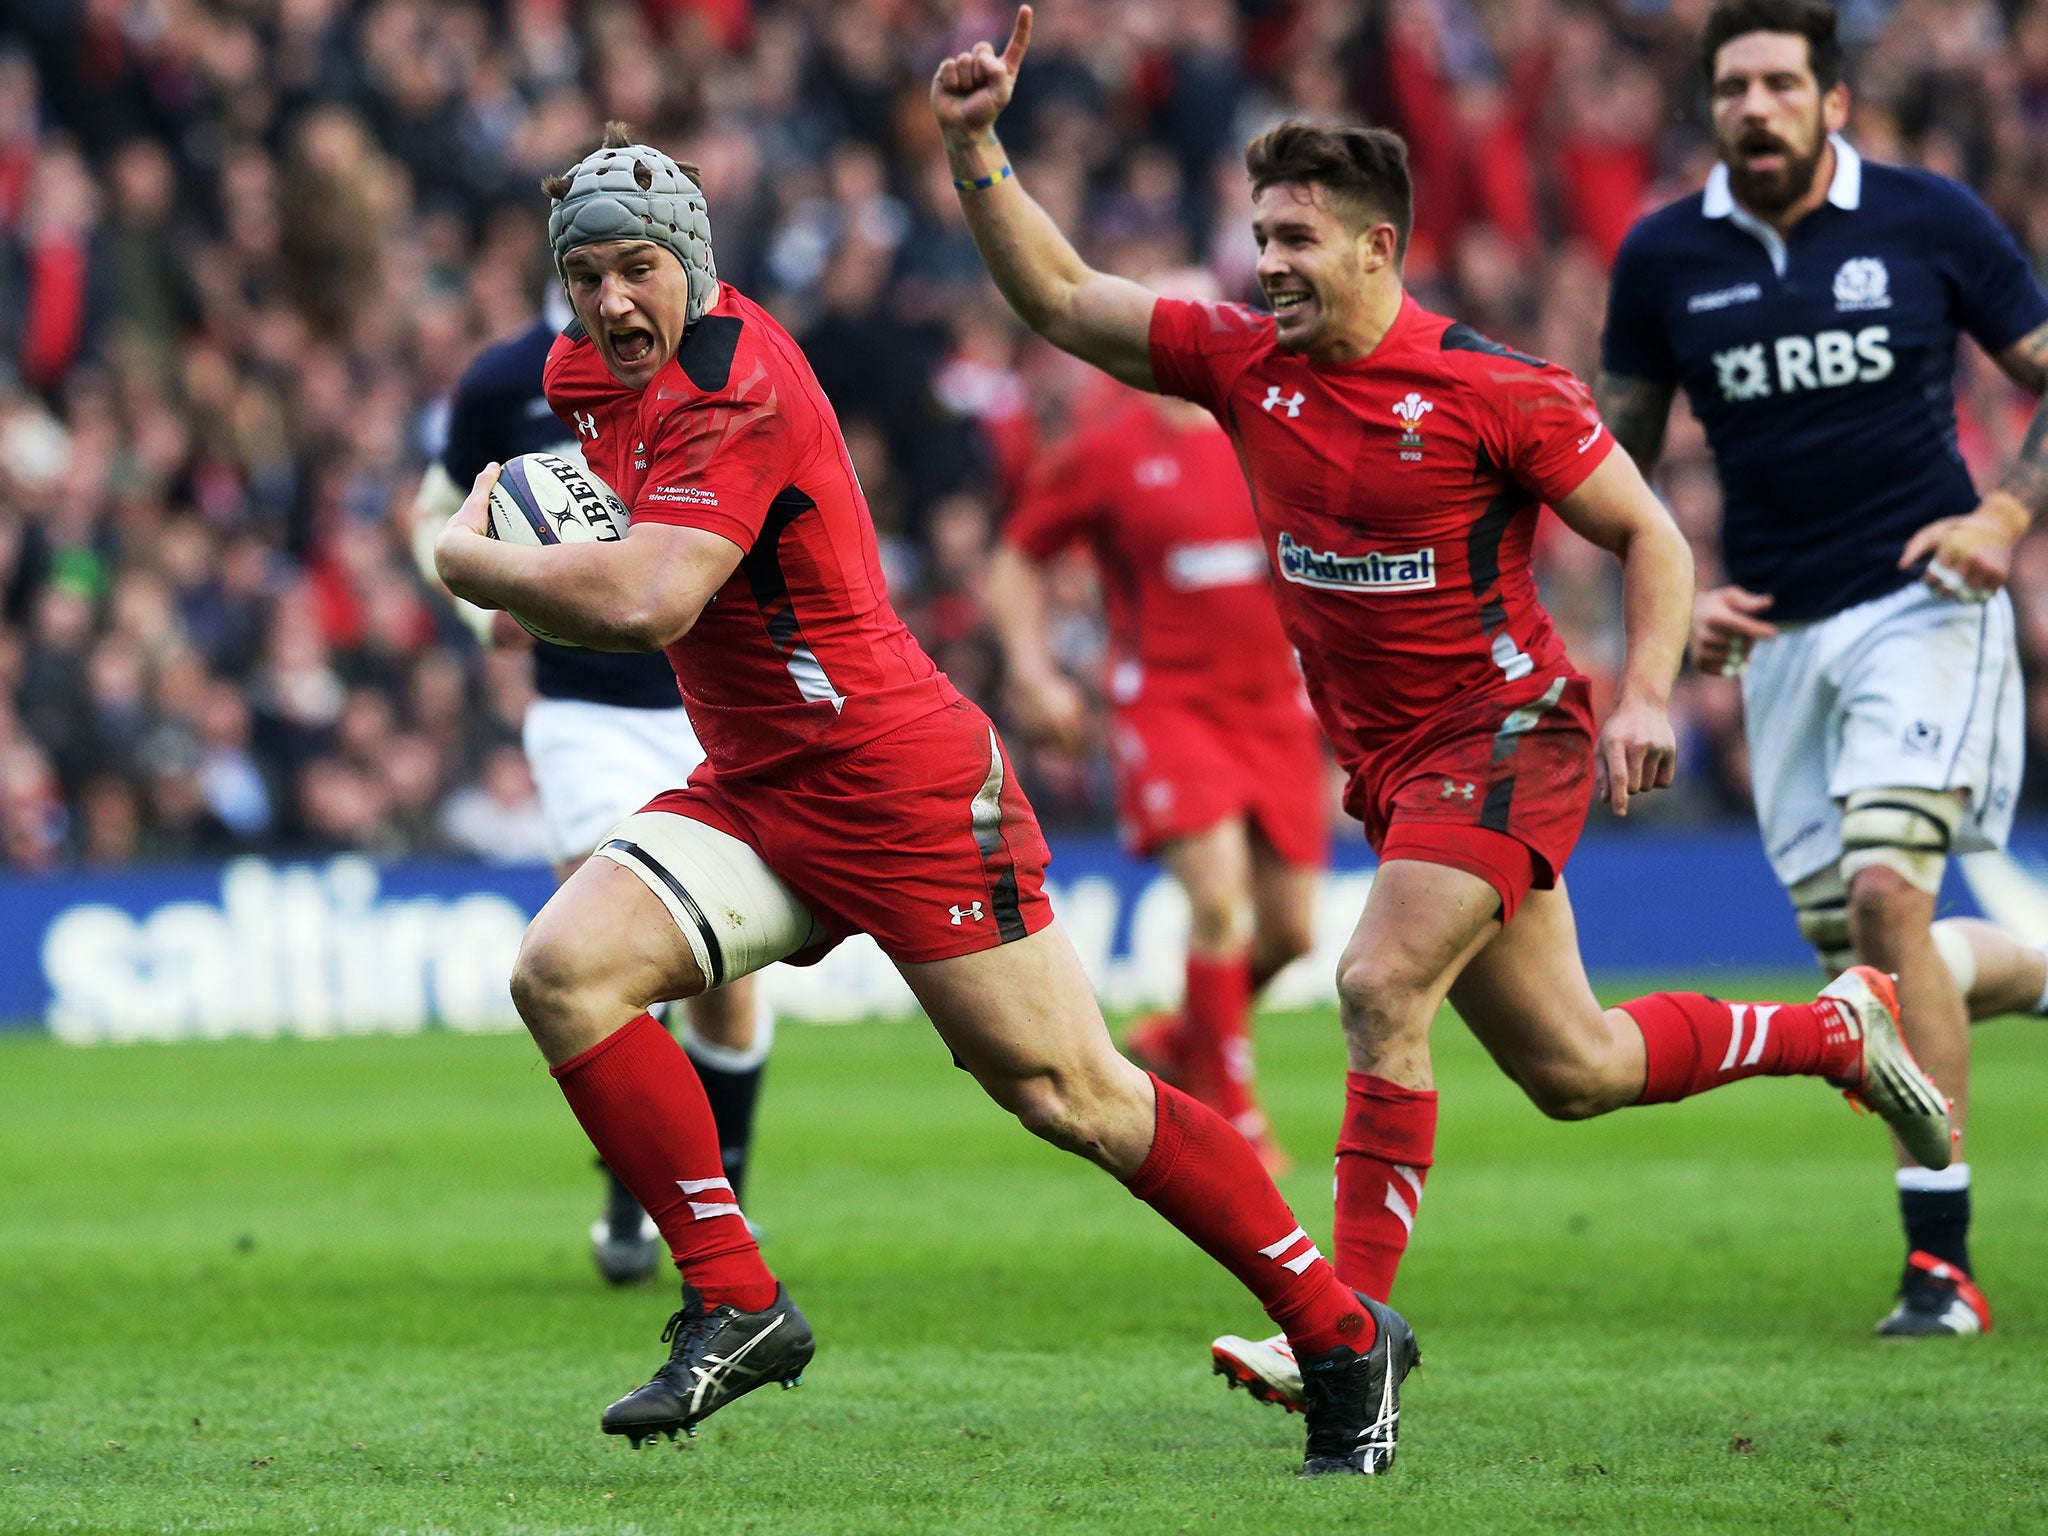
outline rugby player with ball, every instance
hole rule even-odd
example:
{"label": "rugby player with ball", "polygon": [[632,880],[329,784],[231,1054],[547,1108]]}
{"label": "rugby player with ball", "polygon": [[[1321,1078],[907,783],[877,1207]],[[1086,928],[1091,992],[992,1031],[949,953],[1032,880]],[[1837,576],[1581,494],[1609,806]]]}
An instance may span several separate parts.
{"label": "rugby player with ball", "polygon": [[[534,692],[521,723],[521,745],[537,790],[557,880],[566,880],[615,823],[694,770],[704,757],[666,658],[657,653],[607,653],[561,644],[543,633],[531,649]],[[512,461],[493,499],[498,536],[529,543],[545,538],[623,537],[627,521],[622,504],[606,490],[615,515],[590,517],[599,500],[595,488],[585,494],[585,515],[557,525],[544,517],[571,509],[569,487],[599,484],[583,475],[577,422],[556,419],[542,390],[545,359],[557,335],[573,319],[565,295],[557,288],[544,295],[543,312],[527,328],[485,349],[463,373],[450,400],[445,442],[424,477],[412,510],[414,553],[433,581],[433,542],[486,462]],[[737,1203],[743,1202],[756,1107],[775,1020],[753,978],[743,978],[663,1012],[664,1021],[679,1036],[705,1088],[719,1132],[723,1168]],[[607,1282],[630,1285],[654,1276],[663,1256],[660,1234],[624,1184],[606,1169],[606,1201],[589,1231],[593,1263]],[[512,619],[461,603],[457,611],[483,644],[518,642]],[[516,489],[529,493],[527,514],[517,517],[508,499]]]}
{"label": "rugby player with ball", "polygon": [[613,124],[602,147],[548,184],[552,251],[577,315],[547,360],[546,394],[559,417],[578,422],[590,467],[632,511],[624,539],[526,546],[487,536],[488,504],[499,466],[487,466],[437,542],[437,569],[455,595],[597,650],[666,649],[708,757],[702,770],[615,827],[530,926],[512,977],[516,1005],[588,1136],[657,1222],[685,1277],[683,1303],[662,1336],[672,1353],[651,1381],[605,1410],[602,1427],[635,1443],[686,1429],[755,1386],[796,1381],[814,1353],[810,1327],[763,1260],[723,1176],[715,1127],[687,1057],[646,1010],[786,959],[810,960],[853,932],[869,932],[897,965],[960,1065],[1029,1130],[1104,1167],[1248,1287],[1319,1386],[1310,1407],[1311,1473],[1377,1470],[1392,1454],[1379,1407],[1416,1352],[1398,1315],[1342,1286],[1266,1176],[1253,1147],[1219,1115],[1122,1059],[1042,888],[1047,846],[992,726],[925,655],[887,600],[872,523],[837,423],[805,358],[776,320],[717,277],[703,194],[686,168]]}

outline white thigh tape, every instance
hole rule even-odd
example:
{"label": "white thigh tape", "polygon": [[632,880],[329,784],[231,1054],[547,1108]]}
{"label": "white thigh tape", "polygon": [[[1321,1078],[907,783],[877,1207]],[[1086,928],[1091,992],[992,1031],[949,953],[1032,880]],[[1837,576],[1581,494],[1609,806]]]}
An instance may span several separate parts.
{"label": "white thigh tape", "polygon": [[709,988],[715,988],[825,940],[826,935],[813,916],[753,850],[743,842],[693,819],[667,812],[639,812],[617,824],[595,852],[635,873],[664,904],[690,947]]}

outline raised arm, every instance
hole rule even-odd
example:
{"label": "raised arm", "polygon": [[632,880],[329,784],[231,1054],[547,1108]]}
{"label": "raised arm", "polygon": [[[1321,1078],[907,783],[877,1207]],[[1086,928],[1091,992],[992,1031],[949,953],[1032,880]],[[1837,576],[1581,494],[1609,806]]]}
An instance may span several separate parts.
{"label": "raised arm", "polygon": [[1601,417],[1618,443],[1627,451],[1645,478],[1652,474],[1660,458],[1676,386],[1600,370],[1592,392]]}
{"label": "raised arm", "polygon": [[744,552],[728,539],[705,530],[659,523],[636,523],[623,541],[526,546],[503,543],[485,533],[488,497],[500,466],[487,465],[436,542],[435,558],[440,577],[453,594],[481,607],[508,610],[570,643],[604,651],[656,651],[690,631],[705,606],[735,570]]}
{"label": "raised arm", "polygon": [[1598,468],[1555,507],[1561,519],[1579,535],[1616,555],[1623,567],[1626,652],[1616,705],[1602,728],[1596,763],[1599,792],[1618,814],[1625,815],[1630,794],[1670,785],[1675,767],[1675,738],[1667,716],[1669,698],[1684,652],[1692,606],[1693,564],[1686,542],[1627,454],[1610,452]]}
{"label": "raised arm", "polygon": [[931,99],[967,224],[996,285],[1021,319],[1053,344],[1135,387],[1155,390],[1148,339],[1155,296],[1141,285],[1090,269],[1045,211],[1023,190],[992,127],[1010,98],[1031,34],[1033,11],[1027,4],[1018,11],[1010,39],[1000,57],[987,42],[941,63],[932,84]]}

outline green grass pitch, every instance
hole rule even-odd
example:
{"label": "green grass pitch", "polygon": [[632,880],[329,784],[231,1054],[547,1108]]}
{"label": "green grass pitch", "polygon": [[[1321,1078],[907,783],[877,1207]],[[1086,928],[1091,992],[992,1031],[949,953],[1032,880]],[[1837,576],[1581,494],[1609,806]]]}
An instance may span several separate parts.
{"label": "green grass pitch", "polygon": [[[423,1037],[70,1050],[36,1038],[0,1038],[0,1530],[334,1532],[1017,1532],[2040,1531],[2048,1523],[2048,1025],[2010,1020],[1977,1032],[1977,1263],[1999,1315],[1993,1337],[1915,1345],[1872,1340],[1897,1264],[1893,1197],[1881,1131],[1812,1083],[1751,1083],[1692,1102],[1569,1127],[1541,1120],[1448,1016],[1438,1035],[1443,1104],[1437,1169],[1396,1301],[1416,1323],[1428,1365],[1410,1384],[1399,1465],[1387,1479],[1296,1483],[1301,1421],[1224,1390],[1206,1371],[1212,1334],[1263,1328],[1247,1297],[1109,1178],[1030,1140],[985,1101],[920,1023],[785,1029],[769,1074],[751,1208],[820,1341],[802,1389],[755,1394],[711,1420],[696,1443],[635,1453],[596,1432],[599,1410],[655,1366],[671,1291],[608,1292],[591,1272],[585,1236],[599,1187],[577,1128],[524,1038]],[[1341,1052],[1331,1016],[1268,1018],[1260,1039],[1269,1104],[1299,1167],[1284,1188],[1312,1232],[1326,1235]]]}

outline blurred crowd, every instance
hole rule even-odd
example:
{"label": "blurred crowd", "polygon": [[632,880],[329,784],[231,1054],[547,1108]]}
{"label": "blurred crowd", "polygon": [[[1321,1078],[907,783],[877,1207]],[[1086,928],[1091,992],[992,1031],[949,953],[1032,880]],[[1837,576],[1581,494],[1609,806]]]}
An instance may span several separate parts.
{"label": "blurred crowd", "polygon": [[[898,607],[958,683],[1002,716],[1004,687],[983,608],[982,572],[1007,502],[1095,383],[1018,329],[988,284],[958,214],[925,96],[940,54],[1007,33],[1008,3],[948,0],[9,0],[0,35],[0,840],[6,866],[34,870],[257,850],[541,856],[532,787],[516,746],[532,668],[519,649],[480,650],[411,564],[404,517],[444,427],[446,394],[475,352],[532,319],[550,276],[538,179],[586,153],[609,117],[703,167],[721,275],[770,306],[805,346],[842,420],[880,531]],[[1024,182],[1098,265],[1135,274],[1199,261],[1236,297],[1254,292],[1242,143],[1286,114],[1388,123],[1409,137],[1420,197],[1408,277],[1423,301],[1591,377],[1610,257],[1637,213],[1698,186],[1711,162],[1694,43],[1705,0],[1046,0],[1005,136]],[[1857,143],[1874,158],[1927,165],[1975,185],[2048,271],[2048,0],[1848,0]],[[1665,818],[1744,813],[1747,783],[1732,684],[1688,676],[1678,698],[1686,761]],[[1581,666],[1598,677],[1618,660],[1613,562],[1566,536],[1542,541],[1544,590]],[[1964,449],[1982,480],[2013,450],[2030,403],[1970,352],[1960,360]],[[1712,581],[1718,491],[1697,430],[1679,423],[1660,482]],[[1103,821],[1109,803],[1102,756],[1030,756],[1026,781],[1048,820]],[[1091,684],[1103,646],[1089,574],[1075,562],[1056,570],[1059,655]],[[2027,545],[2017,583],[2030,659],[2048,662],[2048,544]],[[2030,673],[2037,791],[2048,779],[2048,666]]]}

